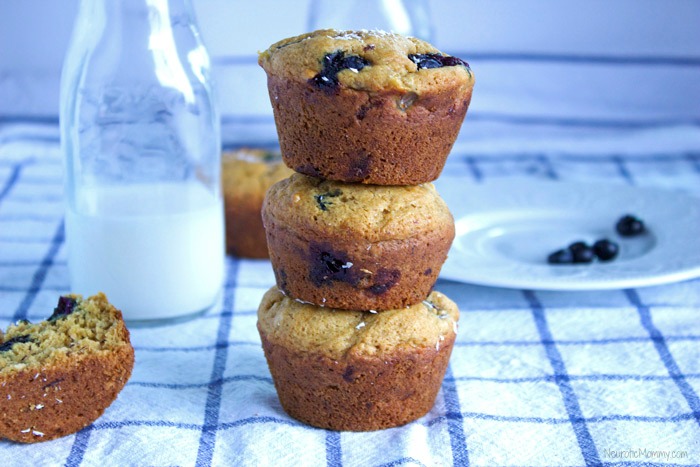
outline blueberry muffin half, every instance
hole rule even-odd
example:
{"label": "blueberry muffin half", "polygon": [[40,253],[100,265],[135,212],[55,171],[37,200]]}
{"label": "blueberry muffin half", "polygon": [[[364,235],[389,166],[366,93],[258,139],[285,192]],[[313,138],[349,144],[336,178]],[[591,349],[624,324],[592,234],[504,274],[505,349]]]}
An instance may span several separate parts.
{"label": "blueberry muffin half", "polygon": [[52,315],[45,321],[33,324],[25,321],[10,326],[5,333],[0,332],[0,438],[26,443],[50,440],[74,433],[95,421],[115,399],[130,377],[134,362],[134,352],[120,311],[113,307],[102,293],[85,299],[78,295],[62,296]]}

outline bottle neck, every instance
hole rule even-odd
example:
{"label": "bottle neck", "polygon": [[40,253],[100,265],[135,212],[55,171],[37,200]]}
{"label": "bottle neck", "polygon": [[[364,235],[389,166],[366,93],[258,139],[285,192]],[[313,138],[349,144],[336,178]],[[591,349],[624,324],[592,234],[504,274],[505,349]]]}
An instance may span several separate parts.
{"label": "bottle neck", "polygon": [[100,11],[111,19],[118,19],[118,17],[151,15],[165,21],[170,21],[170,17],[175,22],[182,20],[183,16],[187,17],[191,16],[193,10],[190,0],[81,0],[80,8],[93,12]]}
{"label": "bottle neck", "polygon": [[76,28],[82,30],[88,40],[106,37],[117,38],[120,42],[129,41],[142,41],[146,38],[152,38],[149,47],[159,47],[158,38],[168,35],[175,36],[197,35],[195,15],[190,0],[81,0]]}
{"label": "bottle neck", "polygon": [[[200,39],[193,10],[189,0],[81,0],[80,6],[72,43],[76,50],[75,55],[79,57],[73,66],[79,67],[86,62],[99,63],[99,67],[93,67],[93,73],[103,74],[113,80],[125,83],[146,80],[148,75],[157,75],[155,79],[163,85],[183,89],[189,88],[187,82],[194,80],[202,82],[208,78],[209,59]],[[99,76],[92,76],[87,79],[103,79]],[[186,92],[191,98],[191,91]]]}

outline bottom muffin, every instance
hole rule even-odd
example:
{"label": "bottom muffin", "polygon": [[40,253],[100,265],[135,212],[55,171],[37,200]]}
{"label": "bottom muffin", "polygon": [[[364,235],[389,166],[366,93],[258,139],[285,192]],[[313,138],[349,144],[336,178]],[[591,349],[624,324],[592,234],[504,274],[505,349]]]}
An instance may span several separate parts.
{"label": "bottom muffin", "polygon": [[426,300],[410,307],[376,313],[325,308],[309,304],[287,297],[276,287],[265,294],[258,310],[258,327],[269,368],[282,406],[289,415],[307,424],[326,429],[350,431],[370,431],[403,425],[425,415],[433,406],[445,373],[455,339],[459,312],[456,305],[443,294],[432,292]]}

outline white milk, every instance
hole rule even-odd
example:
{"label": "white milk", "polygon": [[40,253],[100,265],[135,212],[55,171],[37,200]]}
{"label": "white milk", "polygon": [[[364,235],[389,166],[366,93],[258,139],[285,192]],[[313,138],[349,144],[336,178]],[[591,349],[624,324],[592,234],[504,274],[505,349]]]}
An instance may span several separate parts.
{"label": "white milk", "polygon": [[66,231],[68,246],[68,261],[72,291],[87,296],[102,290],[111,302],[122,311],[126,320],[144,320],[173,318],[205,310],[215,302],[223,282],[224,272],[224,234],[222,202],[197,182],[177,184],[147,184],[109,187],[83,190],[81,199],[77,200],[79,214],[69,207],[66,216]]}

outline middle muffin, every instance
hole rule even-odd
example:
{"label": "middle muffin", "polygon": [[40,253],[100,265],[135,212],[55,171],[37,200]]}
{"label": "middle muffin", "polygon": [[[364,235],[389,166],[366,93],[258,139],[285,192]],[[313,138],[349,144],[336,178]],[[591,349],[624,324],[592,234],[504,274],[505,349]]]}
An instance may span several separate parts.
{"label": "middle muffin", "polygon": [[454,220],[447,206],[430,183],[414,186],[385,186],[350,184],[314,178],[294,173],[290,178],[278,182],[269,189],[263,204],[262,213],[272,265],[278,287],[291,297],[318,305],[351,310],[388,310],[412,305],[425,299],[434,285],[455,235]]}

